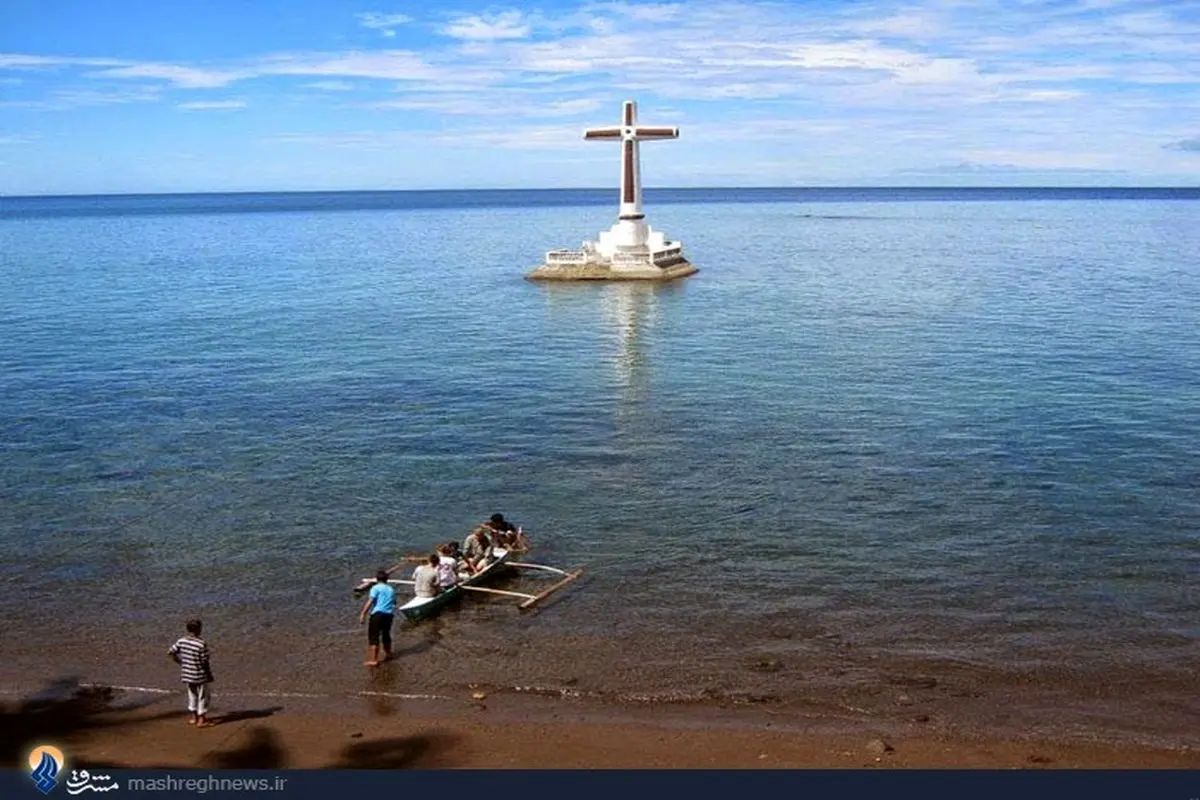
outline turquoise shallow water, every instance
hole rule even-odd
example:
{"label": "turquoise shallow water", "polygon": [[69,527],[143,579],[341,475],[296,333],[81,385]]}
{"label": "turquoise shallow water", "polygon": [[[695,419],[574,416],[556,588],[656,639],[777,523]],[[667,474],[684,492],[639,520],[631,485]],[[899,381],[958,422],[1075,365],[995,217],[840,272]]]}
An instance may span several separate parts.
{"label": "turquoise shallow water", "polygon": [[[501,603],[473,603],[416,632],[402,681],[407,687],[569,685],[601,697],[742,700],[788,708],[823,704],[880,716],[930,709],[935,720],[965,718],[1001,725],[1194,736],[1194,666],[1200,650],[1200,249],[1200,191],[885,191],[661,192],[649,198],[649,222],[682,242],[701,273],[676,286],[540,286],[521,279],[548,247],[571,245],[611,224],[610,192],[0,199],[0,459],[1,680],[17,686],[69,671],[103,680],[171,685],[157,652],[188,613],[209,619],[229,685],[338,691],[362,683],[350,585],[401,553],[420,551],[499,509],[534,532],[539,560],[587,569],[587,581],[532,619]],[[66,642],[50,661],[45,636]]]}

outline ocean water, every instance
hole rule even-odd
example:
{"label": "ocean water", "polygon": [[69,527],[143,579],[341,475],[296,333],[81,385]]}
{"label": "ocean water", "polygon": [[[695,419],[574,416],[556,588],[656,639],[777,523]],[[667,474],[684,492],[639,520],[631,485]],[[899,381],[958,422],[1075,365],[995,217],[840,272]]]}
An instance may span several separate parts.
{"label": "ocean water", "polygon": [[[662,190],[646,193],[649,223],[681,241],[700,273],[675,285],[538,285],[522,279],[547,248],[573,245],[612,224],[614,191],[377,193],[0,199],[0,687],[15,691],[64,674],[117,684],[172,688],[178,679],[162,655],[190,614],[205,618],[222,692],[291,691],[350,697],[362,690],[457,692],[473,685],[619,704],[745,706],[775,715],[1004,733],[1197,743],[1195,676],[1200,644],[1200,190]],[[585,569],[585,576],[534,615],[473,596],[432,623],[397,631],[399,661],[365,676],[353,584],[379,567],[465,532],[496,510],[527,527],[539,562]]]}

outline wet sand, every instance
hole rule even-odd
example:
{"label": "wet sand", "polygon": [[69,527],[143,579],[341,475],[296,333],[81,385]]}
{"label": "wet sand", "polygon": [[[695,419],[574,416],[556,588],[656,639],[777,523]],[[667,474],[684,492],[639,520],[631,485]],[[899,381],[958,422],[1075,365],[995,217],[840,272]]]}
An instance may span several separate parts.
{"label": "wet sand", "polygon": [[9,699],[3,715],[3,766],[18,765],[30,743],[51,741],[62,746],[75,765],[114,768],[278,768],[559,768],[886,769],[890,768],[1033,769],[1200,769],[1200,749],[1002,739],[964,734],[951,737],[899,731],[882,734],[870,724],[835,734],[825,733],[822,719],[774,723],[759,717],[715,714],[710,710],[677,711],[669,715],[571,707],[523,698],[464,697],[451,704],[378,697],[352,702],[298,698],[225,700],[213,713],[214,727],[200,730],[188,725],[181,694],[140,697],[130,693],[76,693],[41,703]]}
{"label": "wet sand", "polygon": [[[861,766],[865,745],[878,738],[896,747],[878,765],[917,766],[1039,766],[1033,757],[1052,759],[1048,764],[1137,765],[1145,753],[1170,762],[1200,748],[1195,722],[1196,695],[1190,673],[1133,676],[1130,669],[1078,662],[1017,673],[928,659],[872,658],[835,640],[802,630],[788,640],[769,635],[784,623],[768,619],[752,632],[761,640],[734,659],[716,651],[730,644],[669,630],[651,638],[637,630],[606,637],[562,634],[553,615],[524,621],[507,605],[478,603],[413,630],[397,629],[397,660],[378,670],[363,668],[364,634],[355,617],[318,608],[310,628],[255,626],[260,618],[241,608],[208,613],[218,683],[214,686],[217,713],[283,707],[262,721],[298,763],[313,764],[331,755],[307,741],[305,731],[327,725],[306,720],[354,720],[368,741],[444,729],[467,741],[485,736],[481,724],[534,725],[529,739],[552,745],[500,752],[465,745],[444,756],[467,766],[502,763],[554,766],[593,757],[598,765],[669,763],[686,755],[662,751],[636,731],[669,728],[691,758],[707,752],[720,763],[746,763],[756,735],[787,737],[779,747],[798,765]],[[182,707],[177,668],[164,653],[179,632],[164,623],[103,619],[111,605],[96,604],[79,609],[88,621],[48,652],[32,618],[13,618],[0,645],[0,703],[37,693],[49,678],[151,690],[123,692],[119,702],[153,701],[154,709],[171,713]],[[136,758],[139,744],[121,744],[142,727],[121,725],[107,729],[116,761]],[[564,751],[544,726],[565,726],[586,744]],[[180,765],[199,763],[210,749],[171,756]],[[706,736],[716,729],[740,731],[746,742]],[[79,736],[86,753],[108,740]],[[795,652],[774,649],[797,641],[807,649]],[[476,691],[487,695],[483,710],[470,700]]]}
{"label": "wet sand", "polygon": [[[1195,722],[1197,703],[1192,675],[1141,674],[1082,663],[1014,672],[928,659],[876,659],[818,637],[802,637],[809,650],[798,653],[768,651],[780,641],[770,638],[736,658],[716,652],[721,642],[694,641],[681,632],[665,632],[652,639],[637,632],[608,638],[555,634],[547,617],[522,624],[510,616],[511,607],[476,604],[451,618],[397,634],[397,661],[373,672],[361,666],[365,651],[362,627],[334,616],[309,630],[260,628],[257,638],[233,626],[250,626],[229,611],[211,616],[217,710],[285,704],[288,714],[300,713],[295,702],[321,703],[320,713],[402,718],[466,712],[468,720],[510,714],[537,722],[579,720],[639,725],[664,723],[693,728],[726,723],[752,730],[788,730],[851,742],[877,737],[920,740],[1035,740],[1065,744],[1103,743],[1109,747],[1200,748]],[[36,693],[50,678],[179,693],[178,668],[164,654],[178,632],[166,624],[97,624],[55,637],[56,647],[48,652],[29,618],[8,622],[0,649],[0,701]],[[468,702],[475,691],[487,693],[488,711],[476,712]],[[416,708],[406,695],[444,697]],[[84,607],[80,616],[102,616],[105,608]],[[331,635],[339,622],[346,630]]]}

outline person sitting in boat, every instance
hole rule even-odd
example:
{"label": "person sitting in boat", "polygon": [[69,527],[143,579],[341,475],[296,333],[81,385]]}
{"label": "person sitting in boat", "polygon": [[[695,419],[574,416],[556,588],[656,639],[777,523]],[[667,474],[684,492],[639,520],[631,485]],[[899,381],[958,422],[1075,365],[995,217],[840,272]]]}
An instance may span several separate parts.
{"label": "person sitting in boat", "polygon": [[515,526],[506,520],[502,514],[495,512],[483,526],[487,528],[494,547],[522,551],[528,551],[528,541],[521,527]]}
{"label": "person sitting in boat", "polygon": [[440,590],[445,591],[459,582],[457,571],[458,560],[451,554],[449,545],[443,545],[438,548],[437,583]]}
{"label": "person sitting in boat", "polygon": [[492,541],[490,535],[490,529],[482,525],[474,529],[464,542],[462,548],[464,560],[472,574],[482,568],[492,557]]}
{"label": "person sitting in boat", "polygon": [[532,548],[528,538],[521,527],[518,526],[517,530],[514,536],[510,549],[515,552],[526,553]]}
{"label": "person sitting in boat", "polygon": [[461,579],[472,575],[473,571],[457,541],[451,541],[443,545],[445,555],[453,559],[455,566],[455,570]]}
{"label": "person sitting in boat", "polygon": [[416,567],[413,574],[415,596],[423,598],[431,598],[436,596],[440,591],[438,580],[439,574],[438,568],[440,561],[440,557],[437,553],[433,553],[429,557],[427,562]]}

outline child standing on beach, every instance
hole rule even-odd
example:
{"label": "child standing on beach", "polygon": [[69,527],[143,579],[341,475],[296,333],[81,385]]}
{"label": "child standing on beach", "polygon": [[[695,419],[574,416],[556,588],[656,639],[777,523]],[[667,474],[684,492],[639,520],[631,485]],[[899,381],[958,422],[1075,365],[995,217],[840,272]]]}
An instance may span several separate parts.
{"label": "child standing on beach", "polygon": [[188,709],[193,715],[189,722],[199,727],[209,727],[212,723],[207,720],[207,714],[210,698],[209,684],[214,680],[210,665],[208,645],[201,637],[203,623],[198,619],[191,619],[185,624],[187,634],[176,641],[169,651],[169,656],[181,667],[181,680],[187,686],[188,700]]}

